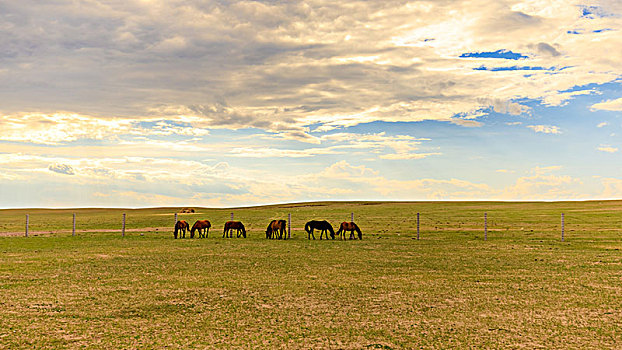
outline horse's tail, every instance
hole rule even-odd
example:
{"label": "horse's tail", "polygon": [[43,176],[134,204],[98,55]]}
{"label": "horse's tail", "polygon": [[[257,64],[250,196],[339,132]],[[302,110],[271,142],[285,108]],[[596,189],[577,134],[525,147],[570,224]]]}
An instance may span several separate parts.
{"label": "horse's tail", "polygon": [[344,228],[344,224],[343,221],[340,225],[340,226],[337,232],[335,233],[338,235],[339,235],[343,232]]}
{"label": "horse's tail", "polygon": [[362,233],[360,229],[357,224],[353,223],[352,223],[356,232],[357,232],[359,239],[362,240]]}
{"label": "horse's tail", "polygon": [[307,233],[311,233],[311,222],[307,222],[305,225],[305,228],[304,228]]}

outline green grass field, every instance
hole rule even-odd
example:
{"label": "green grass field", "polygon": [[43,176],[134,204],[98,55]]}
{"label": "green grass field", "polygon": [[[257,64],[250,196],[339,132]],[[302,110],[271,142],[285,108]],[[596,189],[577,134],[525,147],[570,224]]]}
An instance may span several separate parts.
{"label": "green grass field", "polygon": [[[620,348],[622,340],[622,201],[519,203],[487,202],[359,203],[307,203],[231,209],[196,208],[199,213],[178,215],[192,224],[197,219],[209,219],[213,226],[208,239],[173,240],[174,208],[128,210],[104,209],[50,210],[42,209],[0,210],[0,348],[329,348],[342,349],[471,348]],[[307,220],[327,219],[334,225],[349,220],[351,211],[363,232],[363,241],[308,241],[302,228]],[[292,239],[287,241],[265,240],[263,231],[272,218],[285,218],[292,213]],[[248,239],[222,239],[222,226],[233,211],[249,230]],[[565,213],[565,242],[560,241],[560,214]],[[127,235],[121,238],[121,214],[127,213]],[[421,212],[421,240],[416,240],[416,213]],[[26,213],[30,214],[30,238],[23,237]],[[71,237],[72,215],[77,212],[77,236]],[[488,241],[484,241],[484,211],[488,216]]]}

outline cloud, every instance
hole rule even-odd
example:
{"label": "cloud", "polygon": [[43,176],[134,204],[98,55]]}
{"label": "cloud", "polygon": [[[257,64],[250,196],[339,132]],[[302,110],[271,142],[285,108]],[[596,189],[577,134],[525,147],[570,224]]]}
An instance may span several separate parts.
{"label": "cloud", "polygon": [[[567,35],[568,27],[591,33],[604,28],[620,28],[620,16],[583,17],[577,7],[582,1],[558,2],[442,2],[411,3],[398,1],[362,2],[320,0],[312,6],[304,2],[206,2],[190,0],[181,2],[120,2],[113,5],[89,1],[78,8],[67,2],[5,4],[0,19],[5,25],[0,40],[3,50],[2,80],[12,84],[1,92],[3,114],[15,116],[26,113],[90,115],[99,118],[100,137],[113,138],[143,120],[185,120],[198,129],[237,129],[250,127],[286,134],[289,139],[317,143],[306,128],[338,128],[376,121],[406,121],[439,120],[467,126],[477,125],[477,120],[463,121],[458,117],[490,108],[510,114],[530,113],[520,100],[530,99],[558,105],[574,95],[565,93],[574,87],[619,80],[618,63],[622,60],[616,30],[597,33],[598,41],[587,35]],[[41,142],[60,143],[62,130],[67,130],[66,141],[90,136],[61,126],[40,134]],[[512,71],[511,54],[520,58],[521,67],[547,67],[540,71]],[[607,13],[615,13],[617,4],[609,1],[600,7]],[[193,129],[165,129],[159,132],[184,133]],[[495,71],[473,71],[484,64]],[[107,119],[114,125],[104,125]]]}
{"label": "cloud", "polygon": [[518,178],[515,184],[507,187],[502,192],[500,198],[528,200],[572,199],[576,199],[582,196],[576,192],[576,187],[582,184],[581,180],[567,175],[562,175],[544,174],[536,172],[534,176],[527,176]]}
{"label": "cloud", "polygon": [[50,171],[62,174],[69,175],[75,175],[75,173],[73,169],[70,165],[62,164],[53,164],[55,165],[50,165],[48,168]]}
{"label": "cloud", "polygon": [[609,124],[608,122],[602,122],[598,124],[597,127],[600,128],[610,125]]}
{"label": "cloud", "polygon": [[547,43],[542,42],[535,45],[531,45],[528,47],[533,48],[540,54],[555,57],[560,56],[561,54],[557,49]]}
{"label": "cloud", "polygon": [[618,150],[618,148],[609,146],[602,146],[602,145],[597,148],[597,149],[602,152],[612,153],[616,153]]}
{"label": "cloud", "polygon": [[585,95],[595,94],[599,94],[598,90],[592,89],[588,89],[586,90],[580,90],[568,92],[560,92],[552,94],[547,95],[543,100],[544,105],[549,106],[563,106],[565,105],[576,96]]}
{"label": "cloud", "polygon": [[560,134],[562,133],[558,126],[542,125],[527,125],[526,127],[531,129],[538,133],[555,134]]}
{"label": "cloud", "polygon": [[420,148],[421,143],[430,140],[426,138],[418,138],[408,135],[399,135],[389,136],[384,132],[379,133],[368,134],[350,133],[336,133],[324,135],[317,138],[319,146],[317,147],[302,149],[280,149],[269,147],[243,147],[235,148],[230,151],[231,155],[236,157],[251,158],[267,158],[278,157],[301,158],[311,157],[323,155],[335,155],[356,152],[370,154],[382,159],[402,160],[419,159],[442,154],[439,152],[417,152]]}
{"label": "cloud", "polygon": [[116,118],[103,118],[83,115],[64,113],[43,114],[37,113],[28,113],[12,115],[0,115],[0,124],[4,127],[0,128],[0,140],[18,142],[53,145],[64,144],[80,140],[117,140],[120,135],[155,136],[168,136],[172,135],[193,136],[205,136],[209,134],[207,130],[187,124],[181,126],[179,122],[157,118],[153,119],[146,118],[139,120]]}
{"label": "cloud", "polygon": [[592,111],[596,110],[617,111],[622,111],[622,97],[617,99],[604,101],[599,103],[597,103],[591,106]]}

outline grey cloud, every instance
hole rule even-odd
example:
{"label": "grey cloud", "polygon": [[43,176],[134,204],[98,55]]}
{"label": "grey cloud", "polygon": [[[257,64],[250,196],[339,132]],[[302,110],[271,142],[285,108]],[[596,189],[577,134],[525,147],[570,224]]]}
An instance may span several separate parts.
{"label": "grey cloud", "polygon": [[[478,107],[476,101],[483,91],[512,90],[498,88],[503,79],[491,80],[472,73],[467,79],[463,74],[471,71],[471,67],[458,67],[444,48],[396,45],[392,40],[401,35],[409,36],[420,26],[428,26],[437,33],[425,33],[425,38],[443,34],[439,24],[453,16],[472,16],[474,25],[464,27],[475,41],[473,52],[492,41],[497,49],[499,40],[507,41],[510,32],[521,40],[524,29],[550,29],[555,23],[544,18],[511,9],[504,1],[484,8],[476,2],[436,1],[424,4],[393,1],[340,2],[320,0],[311,3],[300,1],[163,1],[157,5],[139,1],[84,2],[76,7],[72,1],[43,2],[12,2],[0,4],[0,63],[4,70],[0,75],[0,97],[4,113],[18,113],[26,110],[47,112],[66,111],[104,117],[153,117],[159,113],[171,117],[180,115],[161,106],[184,106],[202,119],[199,126],[229,128],[254,127],[309,138],[304,129],[307,116],[323,116],[321,123],[330,123],[331,116],[352,115],[376,108],[404,104],[399,113],[381,112],[368,118],[409,120],[426,118],[447,120],[456,114],[469,112]],[[560,53],[543,38],[533,38],[535,50],[550,57]],[[516,91],[514,98],[533,94]],[[439,36],[432,45],[443,45],[443,39]],[[357,57],[370,58],[357,61]]]}
{"label": "grey cloud", "polygon": [[48,169],[53,172],[66,175],[75,175],[74,169],[69,165],[63,164],[52,164],[54,165],[49,165]]}
{"label": "grey cloud", "polygon": [[534,46],[533,46],[538,53],[555,57],[561,55],[559,51],[552,46],[546,43],[542,42]]}

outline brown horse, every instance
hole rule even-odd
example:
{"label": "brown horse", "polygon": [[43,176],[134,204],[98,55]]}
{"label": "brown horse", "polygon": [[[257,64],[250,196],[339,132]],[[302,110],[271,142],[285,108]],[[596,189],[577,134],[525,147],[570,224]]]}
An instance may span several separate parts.
{"label": "brown horse", "polygon": [[287,239],[287,235],[284,235],[287,224],[287,220],[272,220],[268,226],[266,232],[266,238],[269,239]]}
{"label": "brown horse", "polygon": [[362,240],[362,233],[359,227],[353,222],[342,222],[338,231],[337,230],[337,235],[339,235],[344,241],[345,239],[345,233],[346,231],[350,231],[350,235],[349,239],[355,239],[354,235],[354,231],[356,231],[359,239]]}
{"label": "brown horse", "polygon": [[194,239],[194,233],[196,229],[198,232],[198,238],[207,238],[208,236],[210,226],[211,228],[211,223],[207,220],[199,220],[194,223],[194,224],[191,230],[190,231],[190,237]]}
{"label": "brown horse", "polygon": [[181,239],[183,233],[183,238],[185,238],[186,229],[187,231],[189,228],[189,224],[185,221],[181,220],[176,222],[174,232],[174,238],[177,239],[179,232],[179,238]]}
{"label": "brown horse", "polygon": [[246,237],[246,231],[244,226],[241,222],[237,221],[229,221],[225,223],[223,234],[223,237],[231,238],[233,237],[233,233],[229,231],[233,230],[237,230],[237,235],[238,239],[242,234],[245,239]]}

